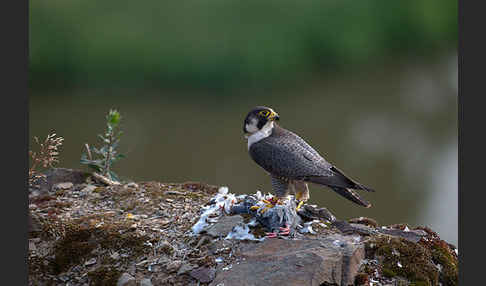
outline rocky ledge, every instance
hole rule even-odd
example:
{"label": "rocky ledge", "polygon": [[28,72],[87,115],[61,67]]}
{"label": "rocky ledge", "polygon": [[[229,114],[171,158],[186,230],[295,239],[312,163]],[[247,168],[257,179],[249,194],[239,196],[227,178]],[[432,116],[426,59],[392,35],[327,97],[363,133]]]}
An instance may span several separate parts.
{"label": "rocky ledge", "polygon": [[248,196],[234,196],[225,188],[194,182],[179,183],[137,182],[116,185],[80,170],[54,169],[47,171],[47,180],[29,191],[29,285],[209,285],[213,286],[252,285],[458,285],[457,248],[441,239],[435,232],[426,227],[414,227],[404,224],[381,226],[371,218],[358,218],[347,221],[338,220],[325,208],[305,204],[299,211],[295,229],[290,235],[267,239],[264,234],[269,231],[262,220],[256,220],[248,213],[235,214],[234,208],[228,208],[228,201],[233,206],[241,206]]}

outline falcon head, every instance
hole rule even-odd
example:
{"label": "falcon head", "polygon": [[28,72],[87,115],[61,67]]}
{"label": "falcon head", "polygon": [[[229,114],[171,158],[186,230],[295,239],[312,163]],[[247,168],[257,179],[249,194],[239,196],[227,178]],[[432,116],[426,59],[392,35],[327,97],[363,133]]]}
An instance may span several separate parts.
{"label": "falcon head", "polygon": [[270,123],[271,125],[273,121],[279,120],[279,115],[272,109],[268,107],[261,106],[257,106],[250,111],[247,115],[244,121],[243,127],[243,131],[246,135],[250,135],[255,133],[261,130]]}

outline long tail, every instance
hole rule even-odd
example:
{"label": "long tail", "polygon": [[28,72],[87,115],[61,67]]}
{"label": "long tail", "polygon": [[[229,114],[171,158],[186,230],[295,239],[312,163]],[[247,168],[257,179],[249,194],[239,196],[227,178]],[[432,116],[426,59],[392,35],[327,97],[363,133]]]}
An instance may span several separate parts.
{"label": "long tail", "polygon": [[327,186],[329,187],[342,196],[352,201],[357,204],[368,208],[371,207],[371,204],[360,196],[354,190],[364,190],[370,192],[374,192],[375,190],[364,185],[359,183],[345,175],[342,171],[333,166],[331,170],[333,174],[329,176],[322,176],[308,177],[307,181],[318,184]]}
{"label": "long tail", "polygon": [[308,177],[307,180],[311,182],[331,187],[332,186],[344,188],[348,188],[358,190],[364,190],[370,192],[375,192],[375,190],[362,184],[357,182],[346,175],[341,171],[335,167],[331,167],[331,172],[332,170],[333,175],[327,176],[322,176]]}
{"label": "long tail", "polygon": [[354,191],[350,189],[338,187],[329,187],[332,189],[337,193],[355,203],[361,206],[368,208],[372,206],[371,204],[360,196]]}

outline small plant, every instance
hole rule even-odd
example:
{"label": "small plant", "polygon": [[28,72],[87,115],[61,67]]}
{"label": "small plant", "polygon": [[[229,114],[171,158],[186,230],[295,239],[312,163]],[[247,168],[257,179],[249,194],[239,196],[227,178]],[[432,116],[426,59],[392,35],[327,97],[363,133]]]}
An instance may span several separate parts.
{"label": "small plant", "polygon": [[45,175],[40,173],[41,170],[39,168],[45,169],[50,167],[54,167],[55,164],[59,162],[58,158],[59,152],[59,147],[62,146],[64,139],[63,137],[56,137],[56,133],[52,132],[51,134],[47,135],[46,139],[42,142],[39,141],[38,137],[34,136],[35,143],[39,146],[39,150],[36,152],[29,150],[29,154],[31,161],[31,165],[29,169],[29,186],[33,187],[37,187],[40,180],[46,180]]}
{"label": "small plant", "polygon": [[[103,135],[99,134],[98,137],[102,140],[103,144],[100,149],[90,146],[86,142],[85,147],[87,152],[82,154],[80,162],[82,164],[88,165],[92,169],[111,180],[119,182],[118,176],[112,171],[112,164],[121,158],[125,158],[123,154],[118,154],[117,149],[120,139],[119,139],[123,132],[119,130],[120,128],[121,114],[116,110],[110,110],[106,117],[107,125],[106,131]],[[98,158],[93,158],[93,154],[98,156]]]}

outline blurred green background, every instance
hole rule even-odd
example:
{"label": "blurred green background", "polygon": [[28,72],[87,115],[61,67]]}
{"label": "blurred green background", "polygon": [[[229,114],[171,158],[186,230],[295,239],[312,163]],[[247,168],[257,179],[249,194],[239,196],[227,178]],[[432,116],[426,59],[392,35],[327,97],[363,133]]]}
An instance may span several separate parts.
{"label": "blurred green background", "polygon": [[248,110],[257,105],[272,106],[281,116],[281,125],[298,133],[331,162],[355,179],[376,189],[376,193],[363,194],[374,204],[372,208],[364,209],[323,188],[311,185],[311,203],[325,206],[342,219],[360,216],[374,217],[380,224],[404,223],[429,226],[451,243],[457,243],[457,2],[448,0],[374,1],[204,1],[64,1],[30,1],[30,47],[29,105],[30,136],[45,137],[52,129],[65,138],[59,167],[86,168],[78,163],[85,143],[100,144],[96,134],[103,132],[104,117],[110,108],[118,108],[122,115],[123,134],[120,149],[128,157],[114,164],[115,171],[125,179],[176,182],[191,180],[227,186],[236,194],[271,190],[269,179],[249,157],[242,131],[242,122]]}

